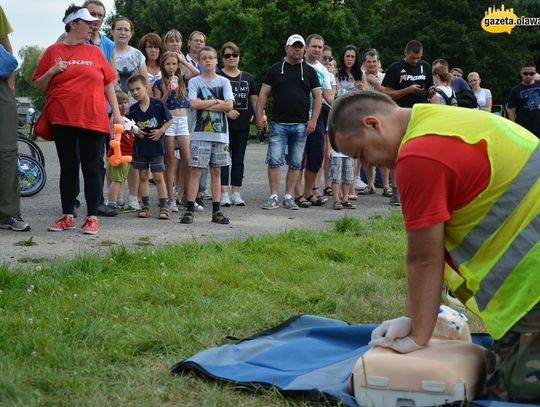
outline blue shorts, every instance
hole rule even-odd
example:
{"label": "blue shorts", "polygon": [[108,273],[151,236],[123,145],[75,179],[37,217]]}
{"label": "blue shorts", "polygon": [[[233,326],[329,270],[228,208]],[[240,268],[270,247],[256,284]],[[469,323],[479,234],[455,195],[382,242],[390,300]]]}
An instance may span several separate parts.
{"label": "blue shorts", "polygon": [[151,157],[147,156],[138,157],[133,159],[132,166],[134,169],[141,170],[147,170],[150,166],[151,173],[159,172],[163,172],[165,167],[164,164],[164,156],[153,156]]}
{"label": "blue shorts", "polygon": [[295,169],[302,169],[306,142],[307,137],[305,133],[306,127],[306,123],[280,123],[272,122],[270,128],[268,139],[267,165],[270,167],[279,167],[285,164],[285,149],[288,148],[288,156],[287,163],[290,168]]}

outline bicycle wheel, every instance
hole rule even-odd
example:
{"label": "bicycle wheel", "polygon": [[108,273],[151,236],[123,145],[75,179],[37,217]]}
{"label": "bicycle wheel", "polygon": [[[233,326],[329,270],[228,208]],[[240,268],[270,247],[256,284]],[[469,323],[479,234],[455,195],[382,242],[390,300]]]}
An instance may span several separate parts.
{"label": "bicycle wheel", "polygon": [[27,137],[20,133],[19,133],[17,137],[18,153],[29,156],[37,160],[41,164],[45,167],[45,160],[44,155],[38,144]]}
{"label": "bicycle wheel", "polygon": [[30,156],[18,154],[19,179],[20,191],[22,197],[32,196],[40,192],[44,187],[46,183],[46,171],[39,161]]}

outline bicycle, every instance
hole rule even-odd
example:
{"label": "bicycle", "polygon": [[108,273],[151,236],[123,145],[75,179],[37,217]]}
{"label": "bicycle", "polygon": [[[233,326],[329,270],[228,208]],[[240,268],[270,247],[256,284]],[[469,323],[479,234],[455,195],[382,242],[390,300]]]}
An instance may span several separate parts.
{"label": "bicycle", "polygon": [[45,166],[45,160],[44,155],[41,149],[37,143],[23,134],[22,132],[18,131],[17,137],[18,153],[29,156],[37,160],[43,166]]}
{"label": "bicycle", "polygon": [[40,192],[45,186],[47,178],[45,169],[41,163],[33,157],[23,154],[18,154],[18,163],[19,181],[21,197],[25,197],[32,196]]}

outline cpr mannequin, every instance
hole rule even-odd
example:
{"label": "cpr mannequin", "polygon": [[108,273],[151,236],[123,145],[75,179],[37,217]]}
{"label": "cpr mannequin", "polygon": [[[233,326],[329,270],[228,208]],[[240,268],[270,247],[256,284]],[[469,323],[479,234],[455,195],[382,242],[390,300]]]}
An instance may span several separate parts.
{"label": "cpr mannequin", "polygon": [[434,406],[464,400],[473,400],[482,388],[485,378],[485,349],[472,343],[469,328],[464,315],[448,307],[441,306],[433,336],[427,346],[414,352],[402,354],[385,347],[375,347],[363,354],[354,367],[350,383],[358,405],[373,407],[405,407]]}

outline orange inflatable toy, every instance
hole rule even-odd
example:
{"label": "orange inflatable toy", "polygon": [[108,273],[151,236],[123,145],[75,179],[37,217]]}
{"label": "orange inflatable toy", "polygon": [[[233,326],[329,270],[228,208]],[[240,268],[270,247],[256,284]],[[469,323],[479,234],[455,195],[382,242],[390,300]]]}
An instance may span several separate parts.
{"label": "orange inflatable toy", "polygon": [[122,155],[121,150],[120,143],[121,145],[122,134],[124,130],[124,126],[120,124],[114,124],[114,135],[115,133],[114,139],[109,142],[109,146],[113,149],[113,154],[110,156],[108,158],[110,165],[115,167],[123,163],[129,163],[133,160],[131,155]]}

